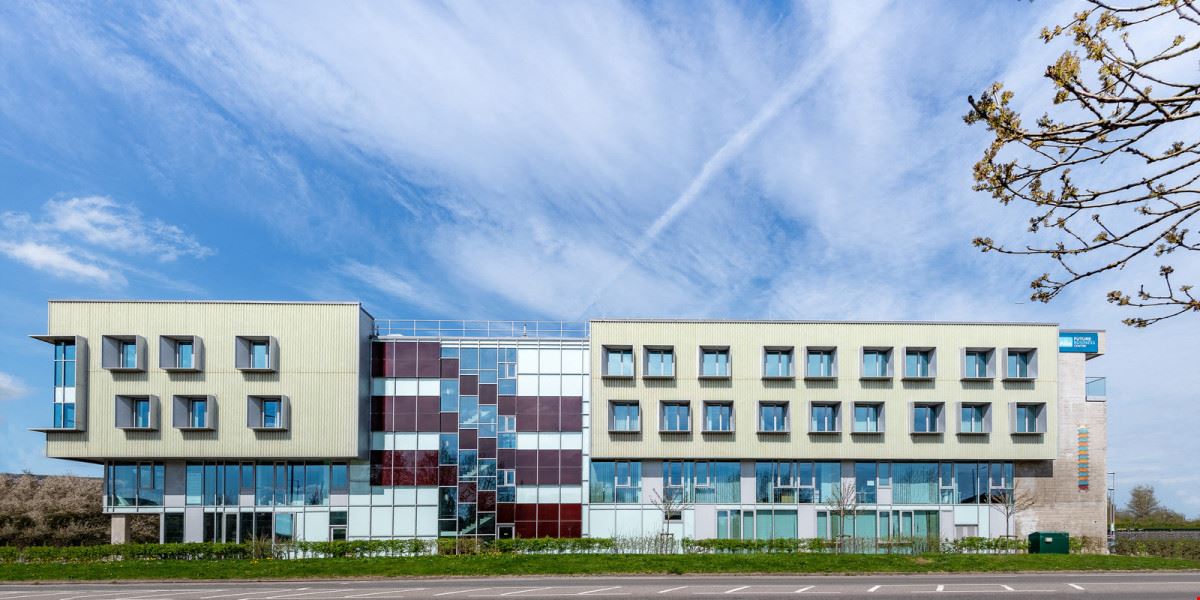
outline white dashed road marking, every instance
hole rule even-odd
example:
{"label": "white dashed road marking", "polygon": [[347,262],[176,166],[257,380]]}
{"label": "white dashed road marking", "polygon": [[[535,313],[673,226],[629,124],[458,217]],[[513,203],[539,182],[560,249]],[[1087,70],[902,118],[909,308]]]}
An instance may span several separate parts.
{"label": "white dashed road marking", "polygon": [[686,588],[690,586],[678,586],[680,587],[671,588],[659,591],[656,593],[662,594],[680,590],[681,590]]}
{"label": "white dashed road marking", "polygon": [[455,594],[459,594],[471,592],[485,591],[492,588],[488,588],[479,588],[449,591],[436,594],[434,594],[435,597],[446,596]]}
{"label": "white dashed road marking", "polygon": [[341,598],[364,598],[386,594],[394,594],[417,591],[421,591],[428,588],[402,588],[402,589],[378,591],[344,596]]}
{"label": "white dashed road marking", "polygon": [[1068,586],[1080,591],[1086,591],[1084,590],[1086,589],[1079,585],[1071,583],[1067,583]]}
{"label": "white dashed road marking", "polygon": [[611,587],[601,588],[578,593],[577,595],[587,595],[594,594],[610,590],[618,589],[622,586],[613,586]]}
{"label": "white dashed road marking", "polygon": [[729,594],[742,590],[746,589],[751,586],[743,586],[735,588],[722,592],[725,594]]}

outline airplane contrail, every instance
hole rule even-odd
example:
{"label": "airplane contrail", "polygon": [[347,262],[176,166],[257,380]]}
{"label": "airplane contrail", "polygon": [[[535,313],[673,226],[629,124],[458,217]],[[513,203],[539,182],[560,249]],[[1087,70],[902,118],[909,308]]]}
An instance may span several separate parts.
{"label": "airplane contrail", "polygon": [[864,31],[875,21],[880,11],[852,21],[854,25],[849,31],[843,31],[817,54],[800,67],[774,95],[705,162],[686,188],[641,236],[630,254],[619,268],[599,286],[580,313],[580,319],[584,318],[613,283],[621,277],[649,248],[664,230],[692,205],[716,175],[722,173],[760,135],[764,128],[813,86],[818,79],[846,49],[859,39]]}

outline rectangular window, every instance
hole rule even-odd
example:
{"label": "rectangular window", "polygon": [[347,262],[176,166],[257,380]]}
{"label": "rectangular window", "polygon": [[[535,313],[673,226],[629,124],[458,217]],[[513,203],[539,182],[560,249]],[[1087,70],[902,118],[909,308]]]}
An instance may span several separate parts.
{"label": "rectangular window", "polygon": [[136,369],[138,366],[138,351],[136,342],[123,342],[120,342],[120,368],[127,369]]}
{"label": "rectangular window", "polygon": [[1014,350],[1009,350],[1007,362],[1007,377],[1020,379],[1032,377],[1033,351],[1026,350],[1022,351]]}
{"label": "rectangular window", "polygon": [[176,367],[182,369],[189,369],[194,368],[193,342],[189,341],[180,341],[176,343]]}
{"label": "rectangular window", "polygon": [[72,429],[76,427],[75,416],[75,403],[73,389],[76,385],[76,350],[73,342],[55,342],[54,369],[54,380],[55,392],[53,396],[53,428]]}
{"label": "rectangular window", "polygon": [[673,348],[646,348],[646,363],[644,377],[661,377],[665,378],[674,377],[674,353]]}
{"label": "rectangular window", "polygon": [[610,431],[617,432],[635,432],[640,431],[640,405],[636,402],[610,402]]}
{"label": "rectangular window", "polygon": [[1043,405],[1039,404],[1018,404],[1016,407],[1016,433],[1042,433],[1040,422]]}
{"label": "rectangular window", "polygon": [[806,368],[806,377],[813,378],[829,378],[834,376],[834,361],[835,355],[833,349],[810,349],[807,351]]}
{"label": "rectangular window", "polygon": [[764,367],[763,376],[767,378],[790,378],[794,376],[793,365],[793,349],[789,348],[784,349],[780,348],[767,348],[764,352]]}
{"label": "rectangular window", "polygon": [[960,432],[965,433],[985,433],[985,420],[988,406],[980,404],[967,404],[962,406],[961,411]]}
{"label": "rectangular window", "polygon": [[632,348],[612,348],[604,347],[605,359],[604,370],[603,375],[609,377],[632,377],[634,374],[633,357],[633,352]]}
{"label": "rectangular window", "polygon": [[927,378],[932,377],[932,372],[933,350],[921,349],[910,349],[905,351],[905,377],[910,378]]}
{"label": "rectangular window", "polygon": [[701,377],[711,377],[718,378],[730,376],[730,354],[728,348],[701,348]]}
{"label": "rectangular window", "polygon": [[139,398],[134,400],[134,412],[133,427],[143,429],[150,428],[151,424],[151,409],[149,398]]}
{"label": "rectangular window", "polygon": [[966,350],[964,357],[964,377],[980,379],[989,377],[988,372],[988,365],[990,352],[986,350]]}
{"label": "rectangular window", "polygon": [[857,495],[857,501],[861,504],[873,504],[877,502],[877,464],[873,462],[857,462],[855,465],[855,487]]}
{"label": "rectangular window", "polygon": [[759,404],[759,432],[768,433],[783,433],[788,431],[788,411],[786,403],[780,403],[764,402]]}
{"label": "rectangular window", "polygon": [[856,404],[854,410],[854,425],[853,432],[858,433],[879,433],[881,430],[881,419],[882,405],[878,404]]}
{"label": "rectangular window", "polygon": [[662,402],[660,410],[660,431],[665,432],[686,432],[690,431],[690,404],[685,402]]}
{"label": "rectangular window", "polygon": [[733,405],[729,402],[707,402],[704,407],[704,431],[711,432],[729,432],[733,431]]}
{"label": "rectangular window", "polygon": [[940,433],[939,423],[941,406],[936,404],[915,404],[913,410],[913,433]]}
{"label": "rectangular window", "polygon": [[269,356],[269,343],[265,341],[252,341],[250,344],[250,355],[251,361],[250,368],[255,369],[267,369],[270,367]]}
{"label": "rectangular window", "polygon": [[811,407],[811,420],[810,431],[816,433],[832,433],[840,431],[838,420],[838,405],[834,404],[813,404]]}
{"label": "rectangular window", "polygon": [[590,483],[589,498],[592,503],[640,503],[641,475],[641,463],[636,461],[592,461],[590,469]]}
{"label": "rectangular window", "polygon": [[263,428],[278,428],[282,426],[281,417],[281,412],[280,401],[277,399],[264,399],[261,404],[262,408],[262,419],[261,423]]}
{"label": "rectangular window", "polygon": [[862,376],[870,378],[883,378],[888,376],[889,372],[889,361],[890,351],[883,349],[868,349],[863,351],[863,359]]}
{"label": "rectangular window", "polygon": [[189,426],[193,428],[203,428],[208,427],[208,404],[207,399],[199,398],[190,399],[189,408]]}

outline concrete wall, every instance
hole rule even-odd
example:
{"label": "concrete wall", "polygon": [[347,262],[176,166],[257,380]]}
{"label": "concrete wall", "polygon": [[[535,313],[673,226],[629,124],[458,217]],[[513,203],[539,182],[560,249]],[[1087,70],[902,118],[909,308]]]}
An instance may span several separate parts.
{"label": "concrete wall", "polygon": [[[1060,379],[1057,427],[1059,440],[1054,461],[1020,462],[1015,464],[1018,496],[1025,493],[1034,499],[1035,506],[1016,516],[1017,534],[1023,536],[1035,531],[1065,531],[1074,536],[1085,536],[1102,544],[1107,534],[1106,486],[1107,402],[1086,401],[1085,384],[1087,354],[1058,354]],[[1088,437],[1089,485],[1084,490],[1079,483],[1079,428],[1086,428]]]}
{"label": "concrete wall", "polygon": [[[591,322],[592,397],[593,401],[592,458],[688,458],[926,460],[1050,460],[1056,457],[1060,432],[1056,402],[1059,389],[1056,325],[1034,324],[855,323],[658,321],[601,320]],[[1049,409],[1046,435],[1011,436],[1009,405],[1014,402],[1045,402]],[[992,403],[992,434],[984,436],[956,436],[957,402]],[[1038,349],[1038,375],[1033,382],[1003,381],[1002,351],[1005,347]],[[962,381],[961,351],[965,347],[997,348],[997,377],[989,381]],[[911,434],[911,402],[945,402],[946,434],[932,436]],[[903,380],[903,350],[905,346],[937,348],[936,378],[930,382]],[[826,382],[803,379],[805,346],[837,346],[837,377]],[[693,417],[691,434],[660,434],[658,415],[661,400],[690,400]],[[701,411],[704,400],[733,400],[735,410],[733,434],[701,434]],[[757,434],[757,405],[762,400],[789,401],[791,434]],[[636,400],[641,403],[642,427],[641,433],[608,433],[608,408],[610,400]],[[668,380],[645,379],[641,376],[645,346],[673,346],[676,359],[676,377]],[[885,407],[885,433],[881,435],[851,435],[854,401],[882,402]],[[862,347],[893,347],[894,378],[884,381],[860,379]],[[733,376],[726,380],[698,379],[700,346],[729,346]],[[791,380],[763,379],[763,350],[770,346],[794,347],[796,378]],[[840,402],[843,434],[808,434],[811,402]],[[632,379],[602,378],[605,346],[633,346],[636,377]]]}
{"label": "concrete wall", "polygon": [[[366,380],[362,373],[371,318],[355,303],[161,302],[50,301],[48,335],[82,335],[89,343],[86,432],[47,434],[47,453],[49,457],[88,460],[151,458],[268,458],[275,459],[359,457],[366,447],[365,408]],[[146,371],[130,373],[115,372],[101,368],[102,337],[106,335],[139,335],[146,340]],[[203,371],[197,373],[167,372],[159,367],[159,347],[161,335],[195,335],[204,341]],[[158,395],[161,417],[157,431],[127,431],[115,428],[115,395]],[[182,431],[172,426],[172,395],[211,395],[216,397],[217,422],[216,431]],[[279,372],[253,373],[235,369],[235,336],[274,336],[279,346]],[[291,405],[290,427],[283,432],[256,432],[247,427],[247,395],[287,395]],[[52,355],[46,347],[48,377]],[[52,413],[47,401],[47,422]]]}

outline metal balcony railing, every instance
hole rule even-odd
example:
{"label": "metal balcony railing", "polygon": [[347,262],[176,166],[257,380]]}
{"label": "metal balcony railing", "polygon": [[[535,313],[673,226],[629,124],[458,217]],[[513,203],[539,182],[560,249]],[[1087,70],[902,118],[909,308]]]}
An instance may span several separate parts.
{"label": "metal balcony railing", "polygon": [[1086,380],[1086,396],[1099,398],[1106,397],[1106,377],[1088,377]]}
{"label": "metal balcony railing", "polygon": [[375,335],[379,337],[390,336],[413,337],[505,338],[535,338],[586,339],[589,334],[589,322],[553,321],[440,320],[397,320],[385,319],[375,321]]}

